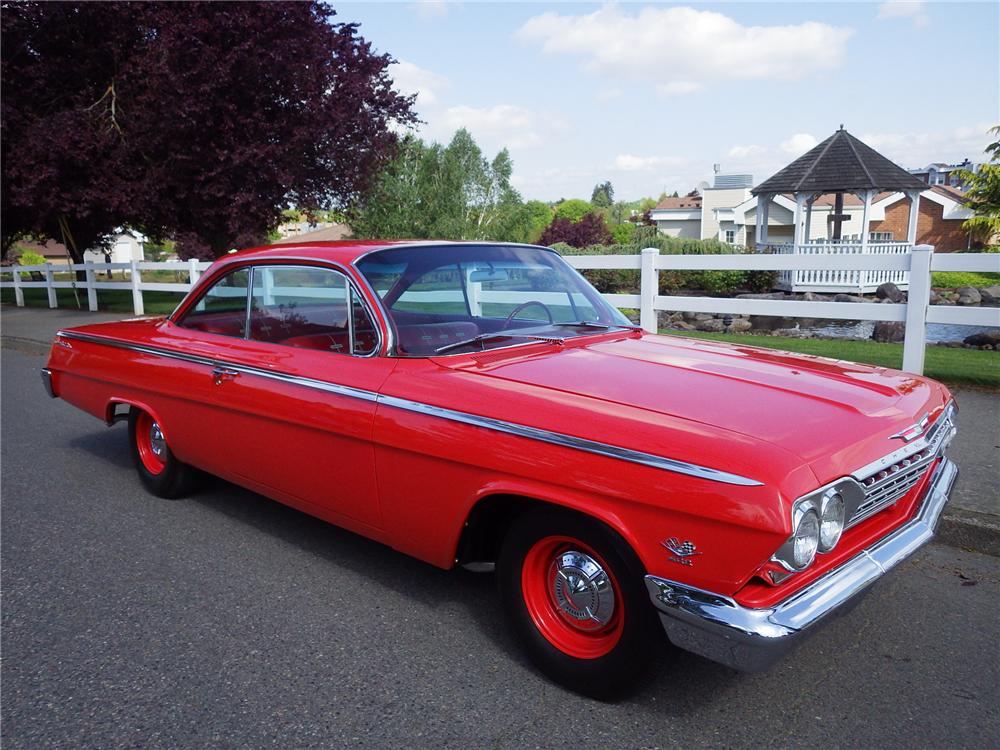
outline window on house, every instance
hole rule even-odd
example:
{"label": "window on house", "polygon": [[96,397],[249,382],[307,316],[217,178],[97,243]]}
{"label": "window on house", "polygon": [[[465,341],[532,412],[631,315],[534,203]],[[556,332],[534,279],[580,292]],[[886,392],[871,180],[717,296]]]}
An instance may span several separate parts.
{"label": "window on house", "polygon": [[725,230],[725,242],[731,245],[735,244],[735,230]]}

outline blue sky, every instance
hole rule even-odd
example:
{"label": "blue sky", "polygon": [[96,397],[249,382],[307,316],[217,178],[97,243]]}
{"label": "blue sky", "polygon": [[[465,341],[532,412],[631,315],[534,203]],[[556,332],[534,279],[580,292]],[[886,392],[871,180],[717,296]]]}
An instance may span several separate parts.
{"label": "blue sky", "polygon": [[1000,4],[995,2],[783,3],[493,3],[491,2],[337,3],[338,20],[361,23],[361,33],[378,49],[399,60],[392,72],[399,90],[416,93],[421,137],[446,142],[457,127],[466,126],[490,156],[505,145],[514,159],[515,184],[526,199],[589,198],[593,184],[610,178],[620,200],[689,189],[711,176],[714,162],[725,172],[749,172],[759,182],[844,124],[848,130],[905,167],[918,167],[933,161],[981,160],[988,127],[1000,123]]}

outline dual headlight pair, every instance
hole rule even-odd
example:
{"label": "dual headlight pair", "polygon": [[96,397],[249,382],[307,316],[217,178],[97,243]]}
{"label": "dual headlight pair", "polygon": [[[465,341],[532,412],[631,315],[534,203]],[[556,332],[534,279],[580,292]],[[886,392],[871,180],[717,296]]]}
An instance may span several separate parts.
{"label": "dual headlight pair", "polygon": [[831,488],[819,494],[808,496],[799,500],[793,510],[793,534],[775,554],[773,559],[790,571],[801,571],[813,563],[817,552],[830,552],[839,541],[845,526],[845,517],[846,509],[844,497],[837,489]]}

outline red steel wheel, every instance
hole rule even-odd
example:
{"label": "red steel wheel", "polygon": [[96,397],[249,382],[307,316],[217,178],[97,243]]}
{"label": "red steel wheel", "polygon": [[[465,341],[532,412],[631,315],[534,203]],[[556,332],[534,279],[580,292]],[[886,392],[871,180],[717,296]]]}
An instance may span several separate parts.
{"label": "red steel wheel", "polygon": [[569,656],[580,659],[597,659],[610,653],[620,641],[625,622],[625,604],[617,581],[610,567],[597,552],[584,542],[571,536],[554,535],[539,539],[525,554],[521,572],[521,586],[527,612],[538,631],[556,648]]}
{"label": "red steel wheel", "polygon": [[151,475],[158,475],[163,472],[168,456],[166,442],[158,424],[147,412],[141,411],[136,418],[135,435],[136,447],[142,464]]}

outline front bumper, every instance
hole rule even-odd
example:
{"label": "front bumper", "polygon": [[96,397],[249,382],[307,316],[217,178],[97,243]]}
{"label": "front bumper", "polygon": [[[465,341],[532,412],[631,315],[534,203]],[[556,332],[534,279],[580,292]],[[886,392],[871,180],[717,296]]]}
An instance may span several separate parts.
{"label": "front bumper", "polygon": [[934,473],[918,514],[906,524],[774,607],[758,609],[743,607],[731,598],[651,575],[645,577],[647,588],[669,638],[676,646],[736,669],[752,672],[765,670],[818,628],[819,624],[833,614],[846,612],[867,588],[898,564],[913,554],[933,537],[939,517],[948,500],[958,474],[957,465],[943,457]]}

